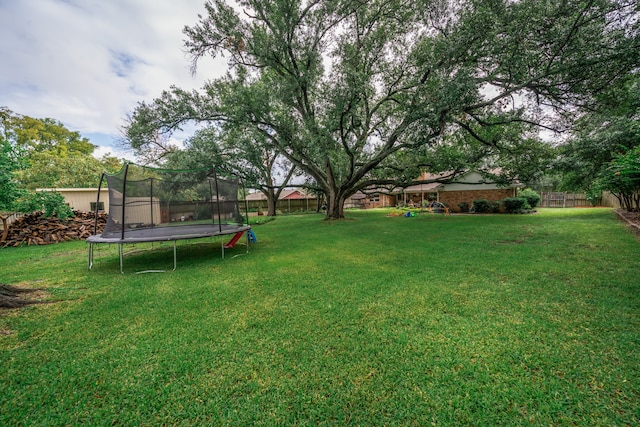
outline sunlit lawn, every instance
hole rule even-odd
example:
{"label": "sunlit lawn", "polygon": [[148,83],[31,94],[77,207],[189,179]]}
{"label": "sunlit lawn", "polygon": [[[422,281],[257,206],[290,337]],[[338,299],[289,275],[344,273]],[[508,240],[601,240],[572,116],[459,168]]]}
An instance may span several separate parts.
{"label": "sunlit lawn", "polygon": [[0,425],[463,425],[640,425],[640,241],[607,209],[558,209],[527,215],[385,217],[385,211],[350,211],[346,221],[326,222],[316,215],[284,216],[254,228],[258,242],[247,255],[240,244],[220,258],[220,241],[204,240],[178,244],[178,271],[165,273],[133,274],[136,270],[172,268],[172,246],[160,246],[149,252],[142,246],[126,249],[124,276],[119,273],[117,247],[99,246],[93,271],[87,272],[86,246],[83,242],[0,250],[0,283],[45,288],[52,303],[0,314]]}

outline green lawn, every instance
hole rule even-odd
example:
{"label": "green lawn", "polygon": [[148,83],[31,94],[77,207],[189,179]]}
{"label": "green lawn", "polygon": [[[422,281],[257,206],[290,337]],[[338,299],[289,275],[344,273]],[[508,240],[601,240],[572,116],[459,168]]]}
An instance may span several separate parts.
{"label": "green lawn", "polygon": [[80,242],[0,250],[0,283],[46,288],[51,303],[0,314],[0,425],[390,425],[467,425],[482,426],[546,425],[615,426],[640,425],[640,241],[607,209],[558,209],[527,215],[385,217],[385,211],[348,212],[349,220],[328,223],[316,215],[282,217],[254,228],[258,241],[248,255],[240,244],[220,260],[220,242],[198,241],[178,245],[178,268],[176,272],[135,275],[132,271],[173,266],[171,245],[125,256],[125,276],[119,274],[117,247],[99,246],[93,271],[86,271],[86,244]]}

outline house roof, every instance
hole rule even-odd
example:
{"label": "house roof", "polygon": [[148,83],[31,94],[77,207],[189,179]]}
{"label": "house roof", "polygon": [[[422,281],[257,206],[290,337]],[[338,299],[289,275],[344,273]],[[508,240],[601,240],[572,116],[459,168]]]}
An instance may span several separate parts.
{"label": "house roof", "polygon": [[359,191],[350,196],[350,199],[355,200],[361,200],[366,198],[367,196],[367,195]]}
{"label": "house roof", "polygon": [[[305,195],[300,192],[300,191],[296,190],[288,191],[290,190],[285,190],[281,193],[280,198],[282,200],[303,199],[305,199]],[[286,191],[289,194],[285,194]]]}
{"label": "house roof", "polygon": [[[433,182],[422,184],[417,184],[407,187],[403,190],[397,192],[407,192],[442,191],[449,190],[452,185],[477,185],[481,184],[490,185],[494,185],[495,181],[484,177],[480,171],[473,169],[461,173],[449,181],[441,182]],[[440,180],[441,181],[446,180],[452,175],[450,171],[437,174],[432,174],[425,172],[417,179],[420,181]],[[524,185],[515,179],[509,186],[509,188],[523,187]],[[487,172],[495,174],[500,174],[500,169],[495,169]]]}
{"label": "house roof", "polygon": [[431,192],[438,189],[438,188],[443,186],[443,184],[435,182],[430,183],[422,184],[416,184],[397,191],[400,192],[411,193],[420,192]]}
{"label": "house roof", "polygon": [[358,191],[349,197],[349,199],[354,200],[360,200],[376,194],[384,194],[388,195],[390,194],[394,194],[395,190],[387,188],[375,187],[366,188]]}

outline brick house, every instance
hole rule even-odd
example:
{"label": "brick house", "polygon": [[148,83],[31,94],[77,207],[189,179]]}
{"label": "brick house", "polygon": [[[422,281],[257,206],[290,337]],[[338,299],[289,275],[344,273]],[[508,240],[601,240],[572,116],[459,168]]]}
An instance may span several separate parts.
{"label": "brick house", "polygon": [[396,206],[397,198],[395,194],[390,194],[387,190],[381,189],[367,190],[366,193],[359,191],[352,195],[351,197],[347,198],[344,205],[345,209],[352,208],[356,208],[365,209]]}
{"label": "brick house", "polygon": [[[485,199],[492,201],[500,201],[508,197],[516,197],[517,189],[525,186],[518,182],[514,182],[508,187],[500,187],[495,183],[483,177],[479,172],[471,170],[457,178],[453,183],[442,183],[434,182],[409,186],[397,194],[398,203],[420,206],[427,202],[435,200],[446,204],[452,212],[460,212],[459,204],[465,202],[471,207],[474,200]],[[423,173],[417,181],[427,181],[441,178],[441,176]]]}

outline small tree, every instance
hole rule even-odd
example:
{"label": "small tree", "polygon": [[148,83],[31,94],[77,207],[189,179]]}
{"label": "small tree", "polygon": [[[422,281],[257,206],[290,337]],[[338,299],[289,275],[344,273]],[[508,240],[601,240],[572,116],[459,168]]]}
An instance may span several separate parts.
{"label": "small tree", "polygon": [[617,155],[614,159],[603,172],[597,181],[597,186],[602,189],[610,191],[620,202],[624,209],[630,212],[635,211],[640,211],[640,145],[622,155]]}
{"label": "small tree", "polygon": [[17,181],[15,177],[15,172],[21,168],[20,157],[15,149],[5,139],[0,139],[0,219],[3,225],[3,231],[0,242],[5,241],[8,233],[8,219],[14,212],[16,202],[22,193],[19,189]]}

